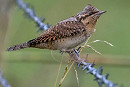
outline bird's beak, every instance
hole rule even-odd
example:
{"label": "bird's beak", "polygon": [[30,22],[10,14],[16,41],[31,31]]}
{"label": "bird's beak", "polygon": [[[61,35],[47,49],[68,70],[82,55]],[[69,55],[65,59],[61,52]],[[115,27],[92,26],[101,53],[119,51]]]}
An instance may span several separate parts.
{"label": "bird's beak", "polygon": [[96,13],[96,15],[100,15],[106,13],[108,11],[98,11],[100,12]]}

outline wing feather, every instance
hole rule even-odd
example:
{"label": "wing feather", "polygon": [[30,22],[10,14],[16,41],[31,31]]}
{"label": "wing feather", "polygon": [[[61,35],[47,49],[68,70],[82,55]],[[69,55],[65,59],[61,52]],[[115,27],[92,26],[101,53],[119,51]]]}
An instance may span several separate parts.
{"label": "wing feather", "polygon": [[46,43],[52,41],[58,40],[59,39],[73,36],[83,32],[86,31],[85,26],[83,24],[76,21],[63,21],[65,22],[60,22],[58,23],[54,26],[53,26],[49,29],[44,32],[36,38],[30,41],[30,44],[34,44],[33,45],[42,43]]}

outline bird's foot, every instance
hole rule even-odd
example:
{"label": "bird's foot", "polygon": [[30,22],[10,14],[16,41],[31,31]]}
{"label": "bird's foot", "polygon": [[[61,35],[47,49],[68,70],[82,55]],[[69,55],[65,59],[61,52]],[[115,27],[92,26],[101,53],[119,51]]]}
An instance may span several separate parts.
{"label": "bird's foot", "polygon": [[60,50],[59,54],[60,52],[62,56],[63,53],[71,53],[71,51],[69,50]]}
{"label": "bird's foot", "polygon": [[78,52],[79,54],[81,47],[82,46],[80,46],[76,49]]}
{"label": "bird's foot", "polygon": [[61,50],[60,51],[59,53],[61,53],[61,55],[65,52]]}
{"label": "bird's foot", "polygon": [[77,56],[79,56],[79,51],[75,49],[72,49]]}
{"label": "bird's foot", "polygon": [[78,47],[77,49],[73,49],[73,50],[77,55],[78,57],[80,52],[81,47],[82,46]]}

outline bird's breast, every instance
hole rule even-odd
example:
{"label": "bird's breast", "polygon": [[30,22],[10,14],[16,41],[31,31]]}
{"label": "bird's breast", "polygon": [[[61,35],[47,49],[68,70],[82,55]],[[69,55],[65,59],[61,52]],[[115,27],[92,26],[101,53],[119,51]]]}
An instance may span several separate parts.
{"label": "bird's breast", "polygon": [[57,40],[52,42],[52,45],[51,49],[58,50],[65,50],[69,49],[74,48],[87,40],[88,36],[84,33],[80,33],[82,34],[78,34],[75,36],[68,37]]}

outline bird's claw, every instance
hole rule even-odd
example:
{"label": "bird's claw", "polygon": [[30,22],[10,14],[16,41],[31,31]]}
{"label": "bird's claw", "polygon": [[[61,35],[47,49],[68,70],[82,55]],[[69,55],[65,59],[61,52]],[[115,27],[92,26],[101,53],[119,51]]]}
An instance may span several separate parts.
{"label": "bird's claw", "polygon": [[80,46],[76,49],[78,52],[79,54],[81,47],[82,46]]}
{"label": "bird's claw", "polygon": [[59,53],[61,53],[61,55],[65,52],[61,50],[60,51]]}
{"label": "bird's claw", "polygon": [[62,56],[63,53],[71,53],[71,51],[67,50],[60,50],[59,54],[60,52]]}
{"label": "bird's claw", "polygon": [[76,49],[73,49],[74,52],[79,56],[81,46]]}

